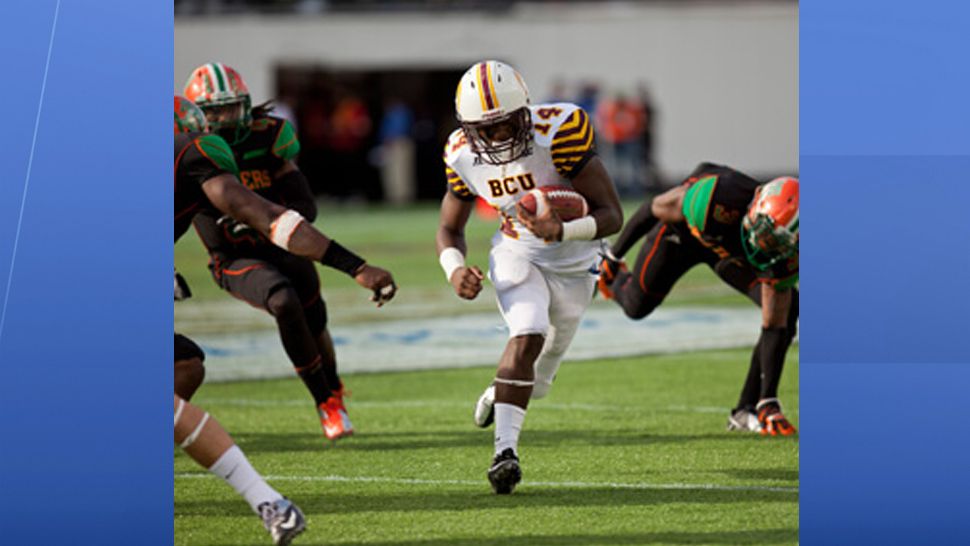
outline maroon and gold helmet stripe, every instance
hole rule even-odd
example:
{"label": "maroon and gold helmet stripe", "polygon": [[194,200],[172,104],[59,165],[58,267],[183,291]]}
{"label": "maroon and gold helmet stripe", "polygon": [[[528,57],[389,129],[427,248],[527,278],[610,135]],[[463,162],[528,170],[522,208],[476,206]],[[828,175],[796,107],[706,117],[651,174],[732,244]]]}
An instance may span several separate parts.
{"label": "maroon and gold helmet stripe", "polygon": [[492,74],[491,64],[488,62],[483,62],[478,64],[477,77],[478,87],[483,111],[490,111],[501,106],[495,93],[495,87]]}
{"label": "maroon and gold helmet stripe", "polygon": [[561,176],[569,176],[575,166],[584,160],[587,155],[593,151],[594,132],[588,116],[584,110],[577,108],[560,127],[553,138],[550,149],[553,162]]}

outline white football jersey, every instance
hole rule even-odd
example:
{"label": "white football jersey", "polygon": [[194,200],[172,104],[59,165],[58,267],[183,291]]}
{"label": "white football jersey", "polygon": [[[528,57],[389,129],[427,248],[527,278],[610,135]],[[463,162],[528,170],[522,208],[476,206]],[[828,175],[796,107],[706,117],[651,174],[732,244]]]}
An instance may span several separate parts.
{"label": "white football jersey", "polygon": [[539,187],[559,185],[572,188],[571,179],[595,153],[593,129],[588,115],[581,107],[570,103],[553,103],[530,106],[533,125],[533,140],[530,153],[509,164],[494,165],[483,162],[472,151],[461,129],[454,131],[446,144],[444,157],[449,190],[455,197],[469,202],[479,196],[500,213],[502,223],[492,241],[493,246],[501,245],[519,254],[538,266],[565,273],[585,271],[595,264],[600,241],[569,241],[548,243],[534,235],[517,220],[515,206],[519,199],[530,190]]}

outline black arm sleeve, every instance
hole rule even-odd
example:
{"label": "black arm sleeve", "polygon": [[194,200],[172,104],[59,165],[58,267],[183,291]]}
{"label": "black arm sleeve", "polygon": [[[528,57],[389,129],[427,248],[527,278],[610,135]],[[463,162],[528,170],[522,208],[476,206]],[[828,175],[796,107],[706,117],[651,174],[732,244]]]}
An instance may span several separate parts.
{"label": "black arm sleeve", "polygon": [[611,251],[617,259],[622,258],[636,242],[647,234],[656,224],[658,220],[653,215],[651,209],[652,201],[647,201],[637,210],[627,223],[617,239],[613,245]]}
{"label": "black arm sleeve", "polygon": [[278,188],[281,204],[298,212],[311,223],[316,219],[317,213],[316,203],[307,179],[300,170],[293,170],[285,174],[274,182]]}

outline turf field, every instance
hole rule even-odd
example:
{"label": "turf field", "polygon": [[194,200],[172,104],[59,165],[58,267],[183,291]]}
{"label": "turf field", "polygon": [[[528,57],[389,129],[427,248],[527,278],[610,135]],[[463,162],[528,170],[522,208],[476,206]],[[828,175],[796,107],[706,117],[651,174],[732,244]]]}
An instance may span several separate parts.
{"label": "turf field", "polygon": [[[484,474],[491,458],[492,432],[476,429],[471,423],[472,404],[494,374],[494,367],[353,375],[345,379],[354,394],[348,405],[359,434],[332,445],[324,439],[308,394],[297,379],[203,385],[195,399],[222,422],[270,482],[307,511],[310,528],[296,544],[426,544],[442,546],[636,544],[777,544],[798,542],[798,440],[761,437],[724,431],[728,409],[736,400],[751,352],[747,349],[565,363],[550,398],[534,403],[527,417],[520,447],[525,480],[511,497],[493,496]],[[396,300],[378,312],[366,302],[367,294],[343,274],[319,267],[332,324],[347,324],[390,319],[436,317],[495,310],[489,286],[475,302],[459,302],[443,278],[433,249],[438,209],[432,204],[392,210],[324,205],[316,223],[327,234],[394,273],[401,290]],[[269,536],[236,493],[175,450],[175,544],[267,544]],[[195,297],[176,306],[176,328],[189,335],[225,329],[241,332],[271,327],[259,311],[231,307],[233,316],[226,316],[228,296],[214,285],[205,266],[206,256],[196,237],[189,233],[175,248],[176,265],[191,284]],[[681,280],[665,305],[750,306],[749,302],[720,283],[707,268],[697,267]],[[490,237],[497,223],[473,217],[468,225],[469,261],[486,268]],[[798,347],[790,351],[780,393],[789,418],[798,426]],[[614,304],[594,299],[593,306],[609,307]]]}
{"label": "turf field", "polygon": [[[728,407],[735,401],[749,358],[745,349],[564,364],[550,397],[534,403],[527,417],[520,445],[525,480],[512,496],[493,496],[484,474],[491,455],[492,433],[471,425],[472,404],[492,376],[492,368],[360,375],[347,378],[354,395],[348,408],[360,433],[334,444],[324,441],[309,398],[298,380],[204,385],[195,399],[224,423],[259,470],[270,476],[270,483],[295,500],[308,514],[309,528],[297,544],[418,544],[472,546],[496,544],[549,545],[630,544],[775,544],[798,542],[798,440],[789,438],[766,438],[723,430]],[[268,543],[257,518],[226,484],[209,476],[176,449],[175,516],[176,545]],[[798,350],[791,351],[780,393],[796,426],[798,422]]]}

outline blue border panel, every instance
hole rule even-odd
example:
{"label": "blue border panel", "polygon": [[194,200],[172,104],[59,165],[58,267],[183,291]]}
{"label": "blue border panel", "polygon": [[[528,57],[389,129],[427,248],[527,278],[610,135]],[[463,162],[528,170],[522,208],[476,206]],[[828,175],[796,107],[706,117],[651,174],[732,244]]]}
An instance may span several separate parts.
{"label": "blue border panel", "polygon": [[803,192],[801,386],[801,488],[800,527],[802,544],[966,544],[970,523],[966,510],[970,480],[965,403],[970,382],[970,352],[967,333],[970,292],[962,285],[970,269],[970,182],[970,105],[965,91],[970,83],[970,36],[963,28],[970,17],[970,4],[959,0],[854,0],[803,0],[800,15],[800,137]]}
{"label": "blue border panel", "polygon": [[960,278],[970,276],[970,156],[802,156],[800,169],[804,184],[803,200],[806,255],[802,255],[803,312],[813,314],[802,321],[801,358],[809,362],[970,362],[967,337],[970,290],[961,288]]}
{"label": "blue border panel", "polygon": [[970,102],[966,98],[968,37],[965,29],[970,15],[970,4],[961,0],[805,0],[800,3],[800,125],[801,129],[800,152],[805,155],[964,155],[968,154],[966,122],[970,117]]}
{"label": "blue border panel", "polygon": [[804,545],[920,544],[931,545],[966,544],[969,525],[967,519],[968,477],[967,455],[970,445],[965,422],[967,387],[970,383],[970,368],[967,364],[885,363],[846,362],[801,364],[800,464],[800,543]]}
{"label": "blue border panel", "polygon": [[[0,334],[0,492],[0,542],[7,544],[172,544],[171,385],[171,212],[170,121],[173,18],[171,3],[118,0],[60,2],[26,196],[23,191],[57,1],[51,0],[6,3],[2,36],[5,119],[1,150],[5,170],[0,195],[0,287],[4,291],[13,260],[5,326]],[[23,216],[15,261],[11,253],[22,202]]]}

